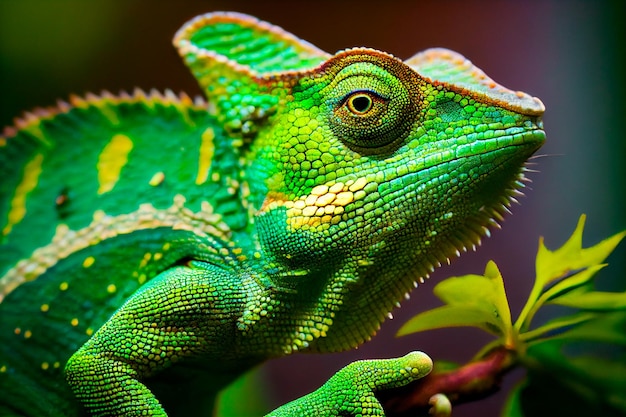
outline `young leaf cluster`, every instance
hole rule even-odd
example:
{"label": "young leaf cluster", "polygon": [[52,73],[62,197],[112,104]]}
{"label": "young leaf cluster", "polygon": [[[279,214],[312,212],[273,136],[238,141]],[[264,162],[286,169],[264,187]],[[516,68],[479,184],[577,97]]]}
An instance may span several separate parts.
{"label": "young leaf cluster", "polygon": [[[495,350],[506,350],[512,359],[507,365],[520,365],[527,369],[526,379],[512,392],[504,412],[506,416],[545,415],[626,415],[626,292],[608,292],[595,290],[594,282],[597,272],[606,266],[605,260],[626,235],[626,231],[612,236],[589,248],[582,248],[582,237],[585,219],[583,215],[571,237],[558,250],[549,250],[540,239],[536,260],[536,273],[533,288],[519,316],[512,321],[502,277],[495,263],[490,260],[483,275],[468,275],[450,278],[439,283],[433,292],[444,302],[443,306],[419,314],[408,321],[399,331],[400,335],[447,327],[468,326],[479,328],[497,337],[476,355],[475,360],[480,360]],[[553,305],[561,306],[561,314],[537,326],[534,320],[541,309]]]}

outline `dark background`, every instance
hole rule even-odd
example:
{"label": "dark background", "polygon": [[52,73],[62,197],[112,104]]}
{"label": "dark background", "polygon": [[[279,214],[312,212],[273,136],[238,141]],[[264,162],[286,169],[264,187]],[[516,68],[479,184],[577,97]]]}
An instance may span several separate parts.
{"label": "dark background", "polygon": [[[396,339],[392,337],[402,323],[419,311],[438,305],[431,293],[432,286],[446,276],[482,272],[487,259],[495,259],[502,271],[515,318],[531,286],[538,236],[545,235],[548,247],[556,248],[570,235],[581,212],[588,215],[584,244],[589,245],[626,228],[625,186],[626,122],[624,67],[625,43],[623,29],[619,29],[625,15],[623,2],[579,1],[403,1],[309,1],[305,2],[179,1],[66,1],[0,0],[0,125],[7,125],[25,109],[55,104],[56,99],[76,93],[158,88],[200,94],[198,87],[171,45],[172,34],[187,20],[200,13],[219,10],[232,10],[251,14],[278,25],[329,52],[355,46],[369,46],[406,58],[427,47],[443,46],[464,54],[496,81],[512,89],[525,91],[542,99],[547,109],[544,120],[548,139],[534,168],[541,172],[530,175],[534,182],[504,224],[479,250],[436,272],[433,278],[417,290],[374,339],[356,351],[334,355],[299,355],[272,361],[263,371],[280,388],[273,390],[273,404],[282,403],[317,387],[339,367],[357,358],[400,356],[413,349],[424,350],[436,359],[468,360],[487,339],[473,329],[445,329]],[[622,244],[609,260],[611,266],[602,272],[600,283],[605,289],[624,290],[626,278],[626,244]],[[505,397],[501,394],[479,403],[456,408],[454,416],[496,415]],[[507,377],[505,385],[512,386],[519,373]]]}

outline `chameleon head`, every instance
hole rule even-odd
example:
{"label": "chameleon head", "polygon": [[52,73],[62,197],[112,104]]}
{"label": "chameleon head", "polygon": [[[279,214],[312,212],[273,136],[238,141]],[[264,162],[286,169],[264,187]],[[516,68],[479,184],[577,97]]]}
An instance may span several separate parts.
{"label": "chameleon head", "polygon": [[[545,141],[541,120],[544,106],[537,98],[501,87],[460,55],[444,49],[430,49],[403,62],[389,54],[366,48],[349,49],[332,56],[271,25],[237,14],[213,14],[199,18],[181,29],[175,42],[208,95],[215,112],[241,141],[249,184],[261,249],[277,270],[301,270],[313,277],[343,275],[371,281],[369,292],[388,292],[394,304],[418,279],[427,275],[433,267],[469,246],[477,244],[490,225],[499,221],[515,191],[522,186],[524,163]],[[280,285],[290,286],[288,275]],[[252,47],[241,39],[253,39]]]}
{"label": "chameleon head", "polygon": [[[255,157],[265,162],[252,169],[255,175],[266,176],[267,189],[257,220],[265,248],[271,251],[279,262],[312,269],[336,260],[355,258],[375,264],[377,260],[397,259],[399,274],[425,276],[431,268],[467,246],[476,244],[492,222],[500,220],[512,194],[519,186],[524,163],[545,140],[540,118],[543,108],[539,100],[504,90],[487,94],[482,91],[428,77],[416,68],[384,53],[366,49],[353,49],[339,53],[309,73],[301,76],[286,96],[285,109],[275,116],[274,125],[258,138]],[[435,49],[429,53],[443,57],[459,60],[458,55]],[[521,107],[522,101],[528,101],[529,109]]]}

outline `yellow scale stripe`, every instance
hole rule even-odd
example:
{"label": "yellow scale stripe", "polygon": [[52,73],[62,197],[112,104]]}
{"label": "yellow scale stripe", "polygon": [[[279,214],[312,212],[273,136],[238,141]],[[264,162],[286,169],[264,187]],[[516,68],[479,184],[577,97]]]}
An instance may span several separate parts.
{"label": "yellow scale stripe", "polygon": [[99,188],[98,189],[98,194],[102,194],[111,191],[114,187],[118,180],[122,169],[128,163],[128,155],[133,147],[133,142],[129,137],[123,134],[115,134],[111,140],[103,149],[99,156],[97,164]]}
{"label": "yellow scale stripe", "polygon": [[196,185],[200,185],[207,181],[210,166],[213,156],[214,150],[214,146],[213,142],[215,135],[213,129],[209,128],[202,133],[201,138],[201,143],[199,152],[199,156],[198,169],[197,176],[195,182]]}
{"label": "yellow scale stripe", "polygon": [[11,231],[13,227],[23,219],[26,213],[26,198],[29,193],[34,190],[38,182],[39,177],[42,171],[43,154],[38,154],[25,165],[23,173],[22,180],[16,188],[14,196],[11,202],[11,207],[8,215],[8,219],[7,223],[3,229],[3,235],[8,235]]}
{"label": "yellow scale stripe", "polygon": [[337,224],[342,220],[346,206],[355,201],[363,199],[366,195],[365,187],[374,183],[363,177],[353,180],[345,182],[330,183],[316,186],[311,190],[310,194],[301,196],[294,200],[285,200],[279,197],[270,196],[261,211],[266,212],[278,207],[286,207],[288,225],[293,229],[308,229],[314,227],[328,228],[332,224]]}
{"label": "yellow scale stripe", "polygon": [[[209,204],[203,204],[200,212],[195,212],[184,206],[185,198],[181,195],[176,195],[172,206],[164,210],[158,209],[148,203],[140,205],[137,211],[116,216],[110,216],[101,211],[95,211],[91,225],[78,230],[71,230],[64,224],[59,225],[51,243],[34,251],[30,257],[20,261],[4,275],[0,277],[0,302],[15,289],[25,282],[37,279],[49,268],[59,261],[87,247],[93,246],[104,240],[139,230],[152,229],[163,226],[171,227],[177,230],[187,230],[201,236],[207,234],[226,241],[231,233],[227,224],[223,222],[220,215],[214,213]],[[83,268],[92,267],[98,259],[92,257],[88,257],[83,260]],[[160,260],[164,256],[161,252],[145,255],[146,263],[149,259]],[[59,291],[65,291],[69,289],[70,283],[64,281],[59,284]],[[137,275],[140,283],[146,282],[147,278],[145,274]],[[170,250],[171,245],[166,242],[162,247],[162,251]],[[107,287],[107,291],[117,291],[117,288]]]}

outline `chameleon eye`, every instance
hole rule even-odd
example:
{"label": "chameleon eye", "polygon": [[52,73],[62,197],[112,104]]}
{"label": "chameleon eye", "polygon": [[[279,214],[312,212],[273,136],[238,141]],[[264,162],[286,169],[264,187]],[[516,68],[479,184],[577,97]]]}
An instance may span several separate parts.
{"label": "chameleon eye", "polygon": [[387,109],[389,101],[381,95],[369,90],[355,90],[345,95],[335,110],[335,115],[347,124],[364,126],[366,125],[377,124],[376,120],[384,115]]}
{"label": "chameleon eye", "polygon": [[355,151],[369,153],[389,152],[405,138],[414,120],[414,109],[408,92],[403,83],[394,76],[383,69],[370,63],[362,63],[346,67],[338,76],[336,82],[329,86],[328,102],[330,106],[330,126],[337,138]]}
{"label": "chameleon eye", "polygon": [[353,114],[358,115],[364,115],[372,109],[373,105],[373,98],[369,95],[372,93],[366,92],[357,92],[349,96],[347,100],[346,104],[348,108]]}

